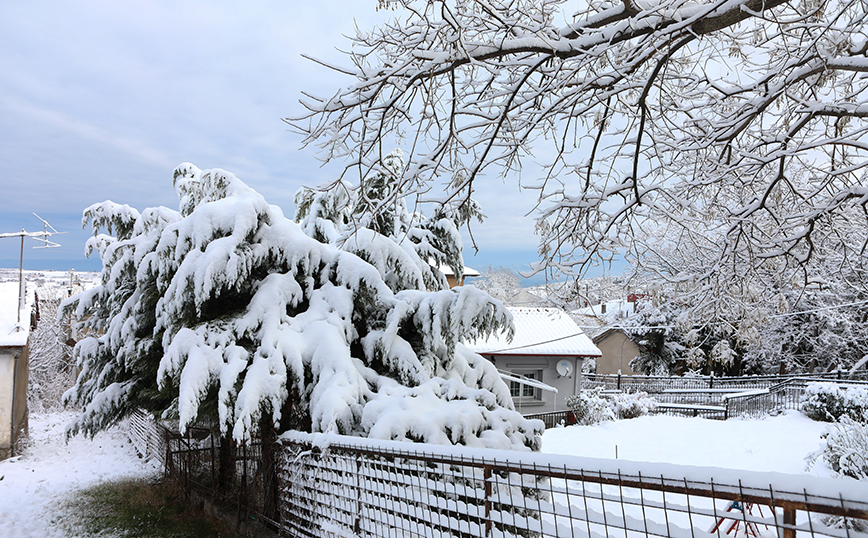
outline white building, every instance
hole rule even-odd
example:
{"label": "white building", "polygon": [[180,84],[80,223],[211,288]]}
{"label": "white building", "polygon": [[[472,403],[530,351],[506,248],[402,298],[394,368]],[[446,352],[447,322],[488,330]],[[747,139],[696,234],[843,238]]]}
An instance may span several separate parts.
{"label": "white building", "polygon": [[587,358],[598,358],[602,353],[562,309],[548,307],[522,308],[509,307],[514,318],[515,332],[513,340],[509,343],[504,335],[493,336],[486,340],[466,343],[469,348],[491,360],[509,382],[516,408],[525,414],[545,411],[566,409],[565,399],[580,390],[582,363]]}
{"label": "white building", "polygon": [[28,340],[31,327],[31,304],[27,301],[19,310],[19,282],[0,283],[0,459],[5,459],[16,454],[17,440],[27,433],[27,395],[29,364]]}

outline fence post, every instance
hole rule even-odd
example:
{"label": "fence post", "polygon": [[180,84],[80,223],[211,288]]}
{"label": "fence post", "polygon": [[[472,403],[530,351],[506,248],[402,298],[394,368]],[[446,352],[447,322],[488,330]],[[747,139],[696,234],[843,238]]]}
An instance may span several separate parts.
{"label": "fence post", "polygon": [[356,491],[357,495],[356,506],[356,515],[354,523],[354,533],[357,537],[361,532],[361,523],[362,501],[361,474],[361,458],[357,457],[355,458],[356,464]]}
{"label": "fence post", "polygon": [[619,390],[620,392],[621,386],[621,374],[619,370],[617,378],[617,390]]}
{"label": "fence post", "polygon": [[486,465],[484,469],[485,497],[485,521],[486,537],[490,537],[492,534],[492,526],[491,511],[492,505],[491,498],[493,489],[491,483],[492,471],[490,466]]}
{"label": "fence post", "polygon": [[788,504],[783,504],[783,523],[784,527],[783,534],[783,538],[796,538],[796,533],[795,527],[796,523],[796,512],[795,508]]}
{"label": "fence post", "polygon": [[713,389],[714,374],[712,372],[709,377],[709,389]]}

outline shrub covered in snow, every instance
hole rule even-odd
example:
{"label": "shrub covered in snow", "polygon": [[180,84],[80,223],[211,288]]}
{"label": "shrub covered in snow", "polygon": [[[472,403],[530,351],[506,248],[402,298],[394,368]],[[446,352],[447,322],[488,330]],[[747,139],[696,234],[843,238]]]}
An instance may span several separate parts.
{"label": "shrub covered in snow", "polygon": [[657,401],[646,393],[641,391],[632,393],[619,393],[612,396],[609,402],[609,404],[616,419],[628,419],[635,418],[652,413],[657,410]]}
{"label": "shrub covered in snow", "polygon": [[29,342],[30,354],[29,358],[28,399],[28,408],[30,412],[43,413],[62,409],[62,396],[73,384],[75,380],[74,363],[71,358],[72,348],[66,344],[67,336],[56,315],[60,300],[57,295],[57,288],[43,287],[38,292],[38,305],[40,316],[35,330],[31,333]]}
{"label": "shrub covered in snow", "polygon": [[[464,347],[460,342],[512,328],[510,314],[500,303],[472,287],[426,291],[441,280],[435,270],[419,266],[440,247],[439,260],[455,265],[454,249],[443,249],[442,240],[457,237],[445,216],[400,233],[413,244],[400,244],[390,237],[391,225],[384,221],[353,232],[320,219],[308,220],[310,235],[231,173],[183,164],[174,173],[174,187],[180,198],[179,212],[162,207],[138,210],[108,201],[86,208],[83,221],[93,223],[94,235],[86,248],[98,252],[103,264],[100,285],[65,302],[65,309],[77,315],[85,335],[73,352],[82,373],[64,400],[82,405],[83,410],[69,430],[95,433],[140,407],[165,417],[178,419],[182,431],[202,417],[215,421],[222,433],[243,442],[262,428],[326,432],[391,439],[505,448],[536,449],[543,422],[526,420],[513,409],[510,392],[492,364]],[[318,205],[313,198],[307,198],[308,211]]]}
{"label": "shrub covered in snow", "polygon": [[868,414],[868,388],[853,386],[842,386],[835,383],[808,383],[800,404],[801,411],[813,420],[831,422],[837,421],[846,416],[858,421],[864,421]]}
{"label": "shrub covered in snow", "polygon": [[847,415],[843,415],[840,420],[831,424],[823,436],[824,442],[824,447],[807,458],[809,468],[820,458],[828,464],[830,468],[841,476],[862,480],[868,479],[868,414],[863,414],[860,422]]}
{"label": "shrub covered in snow", "polygon": [[599,387],[589,390],[583,390],[578,394],[567,397],[565,403],[567,407],[574,414],[577,425],[590,425],[610,420],[614,420],[615,415],[609,404],[609,400],[602,393],[603,388]]}
{"label": "shrub covered in snow", "polygon": [[830,425],[829,430],[825,437],[825,446],[822,450],[822,456],[824,460],[834,471],[842,475],[860,480],[868,480],[868,416],[863,416],[861,422],[844,415],[839,421]]}

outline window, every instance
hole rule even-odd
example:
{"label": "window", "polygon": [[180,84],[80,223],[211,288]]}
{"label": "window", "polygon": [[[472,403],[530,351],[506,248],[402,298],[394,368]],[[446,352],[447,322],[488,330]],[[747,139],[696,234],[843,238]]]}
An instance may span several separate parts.
{"label": "window", "polygon": [[[541,389],[532,385],[520,383],[516,381],[510,381],[510,392],[512,397],[515,398],[541,400],[542,398]],[[530,380],[542,382],[542,370],[534,370],[532,371],[515,371],[511,373],[515,377],[522,377]]]}

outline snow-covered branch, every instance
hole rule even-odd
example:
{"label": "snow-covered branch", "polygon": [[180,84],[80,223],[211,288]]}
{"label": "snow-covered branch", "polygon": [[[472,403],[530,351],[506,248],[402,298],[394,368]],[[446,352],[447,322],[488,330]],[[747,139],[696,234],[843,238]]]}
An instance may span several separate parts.
{"label": "snow-covered branch", "polygon": [[290,121],[326,160],[340,159],[364,176],[395,146],[405,149],[408,164],[399,179],[406,192],[433,201],[465,199],[476,183],[494,175],[509,177],[523,168],[527,156],[543,164],[538,180],[524,180],[524,187],[537,191],[543,267],[573,275],[627,252],[640,254],[641,232],[659,228],[681,230],[676,236],[718,253],[687,277],[719,292],[737,284],[735,274],[758,271],[772,259],[789,268],[801,266],[823,249],[832,247],[830,231],[841,225],[862,226],[851,218],[867,201],[850,193],[864,184],[868,162],[868,124],[865,111],[868,39],[865,1],[859,0],[639,0],[587,3],[576,13],[565,0],[524,0],[513,2],[402,0],[406,10],[383,27],[355,36],[351,58],[355,80],[331,97],[304,101],[305,112]]}

